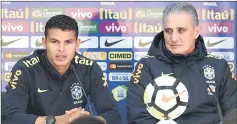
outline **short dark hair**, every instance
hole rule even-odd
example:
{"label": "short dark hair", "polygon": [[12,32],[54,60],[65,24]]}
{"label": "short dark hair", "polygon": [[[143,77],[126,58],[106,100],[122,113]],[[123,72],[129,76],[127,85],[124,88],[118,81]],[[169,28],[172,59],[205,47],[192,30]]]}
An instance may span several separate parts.
{"label": "short dark hair", "polygon": [[71,16],[63,15],[56,15],[52,17],[47,21],[47,22],[45,26],[45,32],[44,30],[45,39],[48,35],[48,30],[54,28],[61,29],[63,31],[73,31],[71,30],[75,31],[75,35],[77,39],[78,35],[78,25],[75,19],[70,17]]}

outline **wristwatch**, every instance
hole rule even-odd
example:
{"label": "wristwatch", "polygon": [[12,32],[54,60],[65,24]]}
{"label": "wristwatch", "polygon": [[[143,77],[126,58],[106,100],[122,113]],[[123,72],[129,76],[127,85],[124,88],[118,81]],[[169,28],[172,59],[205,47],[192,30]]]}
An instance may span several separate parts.
{"label": "wristwatch", "polygon": [[56,120],[54,116],[47,116],[46,119],[46,124],[55,124]]}

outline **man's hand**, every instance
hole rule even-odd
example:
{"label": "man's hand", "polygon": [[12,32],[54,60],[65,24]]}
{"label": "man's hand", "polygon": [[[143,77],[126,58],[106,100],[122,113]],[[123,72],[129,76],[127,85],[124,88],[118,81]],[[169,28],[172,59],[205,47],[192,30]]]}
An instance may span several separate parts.
{"label": "man's hand", "polygon": [[85,111],[85,109],[84,108],[80,109],[82,108],[75,108],[68,111],[65,111],[66,114],[70,116],[69,118],[69,122],[71,122],[75,120],[80,117],[87,116],[91,115],[88,113],[90,112]]}
{"label": "man's hand", "polygon": [[69,124],[70,122],[69,123],[70,116],[68,114],[64,114],[64,115],[57,116],[55,117],[56,121],[56,123],[54,124]]}
{"label": "man's hand", "polygon": [[[66,114],[63,115],[57,116],[55,116],[56,122],[55,124],[69,124],[70,122],[69,123],[70,115]],[[37,118],[35,122],[35,124],[45,124],[46,122],[46,116],[41,116]]]}

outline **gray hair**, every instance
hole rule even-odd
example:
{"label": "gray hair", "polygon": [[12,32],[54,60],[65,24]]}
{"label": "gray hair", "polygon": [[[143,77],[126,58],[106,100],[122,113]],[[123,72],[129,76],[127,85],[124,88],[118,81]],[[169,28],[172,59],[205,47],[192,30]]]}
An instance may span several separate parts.
{"label": "gray hair", "polygon": [[194,25],[197,26],[199,25],[198,15],[196,9],[191,4],[187,3],[174,3],[172,4],[167,6],[163,12],[163,19],[162,17],[163,25],[164,25],[165,20],[168,14],[172,12],[186,12],[190,14],[192,18],[193,22]]}

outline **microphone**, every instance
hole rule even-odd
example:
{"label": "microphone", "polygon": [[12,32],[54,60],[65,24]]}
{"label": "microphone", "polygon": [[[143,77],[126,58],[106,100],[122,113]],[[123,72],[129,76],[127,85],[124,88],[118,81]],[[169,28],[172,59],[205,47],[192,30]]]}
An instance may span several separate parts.
{"label": "microphone", "polygon": [[75,66],[74,65],[70,65],[70,67],[73,71],[80,85],[84,95],[85,95],[85,97],[87,101],[90,115],[93,116],[92,106],[91,105],[86,93],[80,80],[75,70]]}
{"label": "microphone", "polygon": [[[213,95],[215,100],[217,104],[217,107],[220,120],[220,124],[222,124],[223,120],[223,114],[221,109],[220,104],[217,97],[216,96],[208,84],[204,82],[205,86],[206,84],[208,88]],[[200,70],[200,72],[203,76],[204,75],[203,70]]]}

